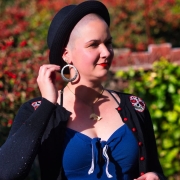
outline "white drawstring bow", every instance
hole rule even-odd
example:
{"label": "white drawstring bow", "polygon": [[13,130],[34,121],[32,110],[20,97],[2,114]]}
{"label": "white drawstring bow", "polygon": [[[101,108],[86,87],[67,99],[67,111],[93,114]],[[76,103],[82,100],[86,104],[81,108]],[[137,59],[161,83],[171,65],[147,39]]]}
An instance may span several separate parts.
{"label": "white drawstring bow", "polygon": [[112,178],[113,177],[108,171],[109,162],[109,158],[107,153],[108,147],[108,145],[104,145],[106,146],[103,148],[103,154],[105,158],[106,156],[106,174],[108,178]]}
{"label": "white drawstring bow", "polygon": [[[96,150],[95,147],[96,149],[96,145],[97,140],[101,140],[99,139],[100,138],[96,139],[96,141],[92,141],[92,159],[91,166],[88,172],[89,175],[93,173],[95,168],[95,162],[96,164],[95,159],[95,155],[94,154]],[[113,176],[109,173],[108,169],[109,163],[109,158],[107,153],[108,147],[107,143],[103,148],[103,155],[105,159],[106,163],[106,174],[108,178],[112,178]]]}

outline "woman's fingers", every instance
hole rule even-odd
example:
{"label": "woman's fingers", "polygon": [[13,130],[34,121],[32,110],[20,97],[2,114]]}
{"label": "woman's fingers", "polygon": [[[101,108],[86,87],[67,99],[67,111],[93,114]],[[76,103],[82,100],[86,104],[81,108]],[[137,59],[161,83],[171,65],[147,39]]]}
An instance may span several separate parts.
{"label": "woman's fingers", "polygon": [[145,174],[141,176],[136,179],[133,180],[159,180],[159,179],[158,175],[154,172],[147,172],[149,173],[145,173]]}
{"label": "woman's fingers", "polygon": [[40,67],[38,76],[37,81],[42,97],[43,97],[55,104],[56,104],[58,96],[58,92],[55,86],[56,74],[56,72],[60,70],[60,66],[48,64],[47,64]]}
{"label": "woman's fingers", "polygon": [[55,73],[55,71],[59,71],[60,70],[60,66],[55,65],[51,65],[47,64],[49,65],[44,65],[40,67],[39,72],[40,77],[42,74],[42,76],[46,76],[46,77],[50,76],[50,73],[54,71]]}

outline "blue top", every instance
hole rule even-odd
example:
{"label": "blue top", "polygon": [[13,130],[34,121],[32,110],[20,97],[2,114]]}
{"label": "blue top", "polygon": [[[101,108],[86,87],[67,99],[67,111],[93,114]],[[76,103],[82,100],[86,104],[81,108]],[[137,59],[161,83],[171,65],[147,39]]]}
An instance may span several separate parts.
{"label": "blue top", "polygon": [[105,180],[111,178],[111,179],[126,180],[132,180],[132,177],[138,177],[138,146],[137,141],[131,131],[125,123],[124,125],[119,128],[111,135],[107,141],[103,141],[99,138],[91,138],[81,133],[71,129],[67,128],[64,145],[63,162],[63,166],[65,174],[68,180],[101,179]]}

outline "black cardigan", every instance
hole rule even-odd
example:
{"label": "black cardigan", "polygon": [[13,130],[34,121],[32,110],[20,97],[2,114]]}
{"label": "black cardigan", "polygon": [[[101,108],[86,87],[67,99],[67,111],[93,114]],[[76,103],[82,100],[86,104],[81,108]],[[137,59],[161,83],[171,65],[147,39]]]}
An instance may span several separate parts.
{"label": "black cardigan", "polygon": [[[64,134],[66,129],[66,125],[70,115],[70,112],[60,105],[55,105],[43,98],[39,97],[26,102],[22,105],[17,114],[14,121],[8,137],[6,141],[0,149],[0,180],[21,180],[25,178],[29,172],[36,155],[38,154],[41,172],[41,180],[65,180],[64,173],[61,163],[62,157],[62,146]],[[120,106],[117,109],[123,120],[132,131],[136,138],[139,146],[139,175],[148,172],[156,172],[161,180],[165,180],[161,166],[159,162],[153,128],[150,116],[147,107],[141,112],[137,110],[137,107],[129,100],[132,95],[116,92],[119,96],[121,100]]]}

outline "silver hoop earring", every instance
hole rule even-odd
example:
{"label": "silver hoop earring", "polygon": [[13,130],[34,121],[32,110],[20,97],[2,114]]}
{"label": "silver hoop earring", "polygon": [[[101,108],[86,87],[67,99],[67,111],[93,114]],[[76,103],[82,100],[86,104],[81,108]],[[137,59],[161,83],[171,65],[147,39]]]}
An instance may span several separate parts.
{"label": "silver hoop earring", "polygon": [[[64,66],[61,71],[61,76],[63,80],[67,82],[71,82],[75,80],[77,78],[78,72],[76,68],[75,67],[75,66],[68,64]],[[73,68],[75,72],[75,76],[74,77],[69,79],[64,76],[63,72],[66,67],[72,67]]]}

